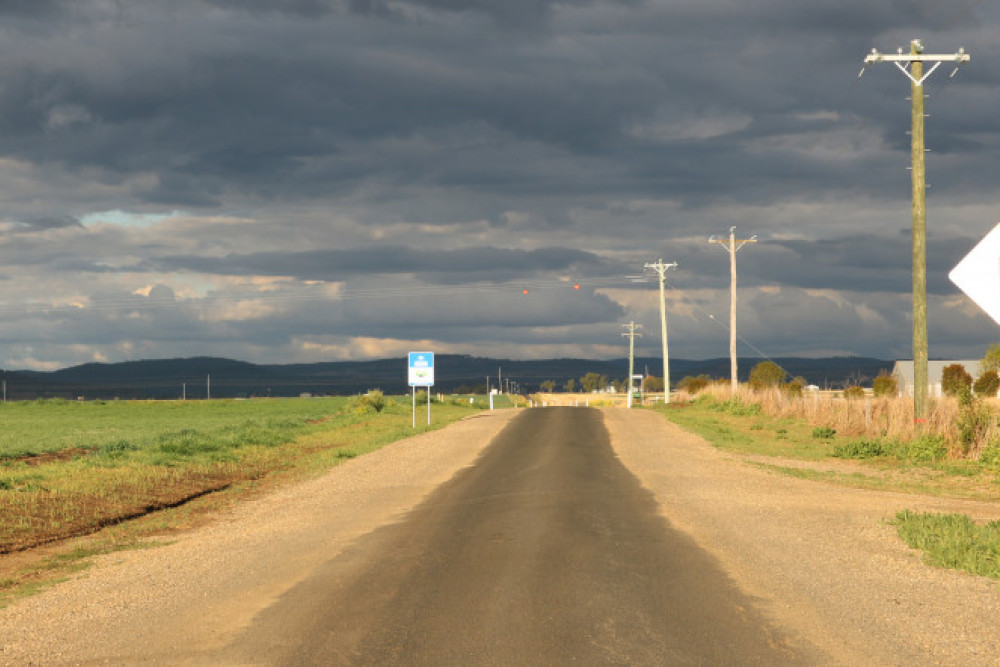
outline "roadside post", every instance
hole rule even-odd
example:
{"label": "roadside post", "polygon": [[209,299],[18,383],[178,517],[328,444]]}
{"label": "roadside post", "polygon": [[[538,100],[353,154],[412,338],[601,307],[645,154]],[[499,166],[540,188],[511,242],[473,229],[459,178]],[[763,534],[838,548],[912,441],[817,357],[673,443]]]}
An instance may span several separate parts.
{"label": "roadside post", "polygon": [[431,424],[431,413],[430,406],[431,402],[430,389],[434,384],[434,352],[410,352],[408,356],[408,379],[412,394],[412,427],[415,428],[416,422],[416,387],[425,387],[427,396],[427,425]]}

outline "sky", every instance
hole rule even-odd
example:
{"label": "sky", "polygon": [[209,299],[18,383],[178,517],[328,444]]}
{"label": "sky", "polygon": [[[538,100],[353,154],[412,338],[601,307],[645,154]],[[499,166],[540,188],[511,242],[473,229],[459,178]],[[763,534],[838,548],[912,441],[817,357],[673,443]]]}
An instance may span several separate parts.
{"label": "sky", "polygon": [[757,238],[737,253],[739,355],[764,357],[849,355],[912,358],[910,81],[889,62],[861,68],[871,49],[893,54],[919,37],[928,53],[971,53],[956,75],[946,62],[926,82],[928,344],[931,358],[980,359],[1000,328],[948,280],[948,273],[1000,219],[1000,4],[989,0],[375,0],[0,0],[0,358],[5,368],[50,370],[83,363],[216,355],[264,364],[402,357],[414,349],[499,358],[624,358],[629,347],[620,325],[643,324],[638,355],[660,354],[659,285],[645,263],[676,262],[665,284],[671,358],[725,358],[729,349],[730,256],[709,237]]}

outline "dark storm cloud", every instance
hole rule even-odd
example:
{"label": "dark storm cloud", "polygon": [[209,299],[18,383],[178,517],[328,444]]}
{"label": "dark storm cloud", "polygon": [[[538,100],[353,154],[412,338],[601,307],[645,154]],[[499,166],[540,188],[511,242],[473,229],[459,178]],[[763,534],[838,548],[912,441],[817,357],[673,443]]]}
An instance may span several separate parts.
{"label": "dark storm cloud", "polygon": [[[996,113],[999,11],[981,0],[815,0],[165,0],[157,2],[0,1],[6,36],[0,46],[0,191],[7,230],[0,257],[24,275],[11,299],[80,303],[55,322],[34,314],[56,351],[75,317],[101,355],[230,340],[233,351],[274,348],[277,362],[297,334],[495,341],[574,345],[583,326],[590,345],[618,344],[616,321],[647,305],[591,294],[575,300],[536,291],[523,300],[517,282],[565,277],[618,278],[665,251],[678,251],[674,289],[696,291],[702,310],[725,309],[726,258],[703,240],[735,224],[759,235],[760,243],[740,255],[741,283],[761,320],[747,319],[747,332],[761,346],[836,349],[838,340],[854,341],[868,353],[882,342],[899,348],[888,322],[905,321],[910,287],[908,81],[891,65],[872,66],[857,80],[863,57],[872,47],[891,52],[919,36],[933,53],[967,47],[974,61],[953,80],[944,66],[928,83],[929,211],[928,280],[933,310],[955,295],[946,273],[995,219],[1000,118]],[[326,310],[228,294],[238,284],[284,284],[286,277],[360,284],[405,279],[412,293],[390,305],[347,299]],[[678,318],[679,348],[696,355],[706,337],[704,321]],[[217,291],[219,316],[210,322],[196,312],[203,290]],[[450,288],[468,283],[501,290],[456,299]],[[448,287],[449,297],[412,303],[422,288]],[[954,341],[973,339],[973,325],[953,334]],[[64,347],[59,359],[85,353]]]}
{"label": "dark storm cloud", "polygon": [[54,229],[68,227],[81,227],[82,225],[78,219],[69,215],[53,215],[49,216],[28,217],[17,222],[30,230],[39,230]]}
{"label": "dark storm cloud", "polygon": [[[140,168],[158,173],[158,186],[134,193],[145,202],[207,207],[222,203],[216,192],[236,184],[264,196],[296,196],[356,188],[372,174],[389,183],[504,190],[528,197],[544,186],[578,194],[592,189],[592,175],[574,163],[560,176],[534,174],[517,153],[498,152],[497,141],[548,146],[600,162],[608,175],[634,170],[630,179],[608,178],[609,191],[637,192],[640,178],[656,178],[671,191],[696,197],[698,192],[761,197],[790,192],[808,180],[829,174],[828,168],[784,155],[755,157],[756,169],[747,171],[742,142],[800,129],[782,111],[809,98],[807,94],[791,95],[765,68],[788,45],[785,30],[828,27],[828,19],[862,14],[866,19],[840,19],[844,32],[864,28],[869,34],[898,14],[883,8],[803,5],[799,3],[680,3],[667,9],[637,3],[461,2],[427,0],[408,4],[460,15],[487,14],[506,23],[529,24],[547,19],[555,6],[599,5],[620,10],[608,15],[639,40],[631,54],[582,25],[563,51],[544,41],[502,42],[483,25],[470,25],[467,37],[434,22],[407,24],[366,14],[361,20],[334,11],[331,2],[211,3],[243,18],[229,23],[221,40],[212,23],[164,23],[165,35],[149,35],[144,56],[110,74],[87,60],[26,66],[8,73],[0,103],[0,139],[19,155],[32,158],[41,148],[49,158],[124,173]],[[647,118],[660,107],[681,120],[702,110],[737,108],[757,115],[750,126],[735,135],[640,148],[621,131],[631,120]],[[128,13],[105,47],[112,53],[133,48],[142,28],[128,21]],[[686,32],[705,27],[714,21],[713,46],[692,58]],[[907,16],[930,21],[937,4],[909,2]],[[722,67],[731,68],[741,84],[720,88],[712,78]],[[317,22],[269,21],[270,11],[315,18]],[[402,153],[384,143],[416,136],[422,141]],[[822,88],[803,78],[803,93]],[[471,156],[477,168],[462,166],[461,155]],[[172,31],[184,32],[183,49],[173,39]],[[664,32],[639,23],[645,17]],[[755,40],[777,39],[773,47]]]}
{"label": "dark storm cloud", "polygon": [[[826,240],[769,240],[740,257],[743,276],[760,284],[776,283],[794,285],[807,288],[845,290],[854,292],[881,291],[906,293],[912,286],[912,238],[908,233],[890,237],[871,235],[852,236]],[[946,276],[976,242],[966,238],[937,239],[931,236],[927,248],[927,290],[933,294],[952,294],[956,289]]]}
{"label": "dark storm cloud", "polygon": [[314,251],[287,253],[263,252],[246,255],[232,255],[221,258],[201,257],[165,257],[155,260],[152,265],[161,270],[187,270],[213,274],[240,275],[292,276],[305,280],[339,281],[359,276],[381,274],[419,274],[422,280],[434,283],[454,283],[470,281],[504,281],[529,278],[541,272],[557,272],[575,269],[598,275],[606,274],[611,270],[606,262],[593,253],[567,248],[546,248],[529,251],[482,247],[439,251],[417,250],[401,246],[381,246],[377,248]]}

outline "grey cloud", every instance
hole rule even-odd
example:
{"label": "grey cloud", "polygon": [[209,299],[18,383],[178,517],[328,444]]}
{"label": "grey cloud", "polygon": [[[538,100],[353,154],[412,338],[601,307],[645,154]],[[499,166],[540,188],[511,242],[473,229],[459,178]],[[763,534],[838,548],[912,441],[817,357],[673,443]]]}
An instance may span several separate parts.
{"label": "grey cloud", "polygon": [[293,276],[308,280],[344,280],[354,276],[382,274],[418,274],[421,280],[433,283],[448,283],[526,279],[539,272],[563,271],[573,268],[589,273],[607,274],[610,269],[598,256],[585,251],[562,248],[546,248],[530,251],[483,247],[475,247],[458,250],[417,250],[401,246],[384,246],[376,248],[295,252],[261,252],[250,255],[232,255],[222,258],[177,256],[159,258],[152,263],[154,267],[170,270],[183,270],[230,275],[256,275]]}
{"label": "grey cloud", "polygon": [[67,227],[82,227],[81,223],[76,217],[68,215],[51,215],[26,218],[18,221],[19,223],[32,230],[43,230]]}

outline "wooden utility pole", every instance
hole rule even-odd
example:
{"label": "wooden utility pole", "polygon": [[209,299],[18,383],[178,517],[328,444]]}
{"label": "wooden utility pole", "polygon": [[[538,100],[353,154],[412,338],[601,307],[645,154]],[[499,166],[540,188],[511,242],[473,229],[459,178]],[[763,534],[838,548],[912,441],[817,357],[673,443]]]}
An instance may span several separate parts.
{"label": "wooden utility pole", "polygon": [[627,407],[631,408],[632,404],[633,390],[634,360],[634,338],[643,336],[639,331],[643,326],[632,321],[627,324],[621,326],[623,330],[622,337],[629,337],[629,364],[627,386]]}
{"label": "wooden utility pole", "polygon": [[[914,367],[914,418],[920,420],[925,420],[929,380],[928,371],[927,303],[926,290],[926,184],[924,126],[924,94],[921,82],[923,75],[923,61],[913,60],[910,67],[911,81],[911,140],[912,204],[912,268]],[[917,55],[924,49],[918,40],[912,40],[910,54]]]}
{"label": "wooden utility pole", "polygon": [[648,263],[644,265],[644,268],[656,270],[659,278],[660,306],[661,330],[663,365],[664,404],[669,404],[670,388],[667,326],[665,302],[665,288],[666,272],[668,269],[677,267],[677,262],[665,264],[661,258],[657,263],[653,264]]}
{"label": "wooden utility pole", "polygon": [[737,337],[736,328],[737,278],[735,253],[747,243],[756,243],[756,235],[746,239],[735,239],[735,227],[731,227],[729,239],[720,239],[710,238],[708,242],[718,244],[726,248],[730,256],[731,282],[730,315],[730,350],[731,372],[731,390],[734,397],[738,390],[738,366],[736,346]]}
{"label": "wooden utility pole", "polygon": [[[917,38],[910,43],[910,53],[903,54],[901,48],[896,55],[884,55],[874,49],[865,59],[865,64],[881,62],[891,62],[911,80],[911,156],[912,188],[912,260],[914,378],[914,418],[918,423],[926,420],[929,379],[928,372],[927,305],[926,288],[926,187],[924,127],[924,81],[945,61],[961,64],[969,61],[970,57],[962,48],[955,54],[924,54],[922,42]],[[933,65],[925,74],[923,62],[932,61]]]}

